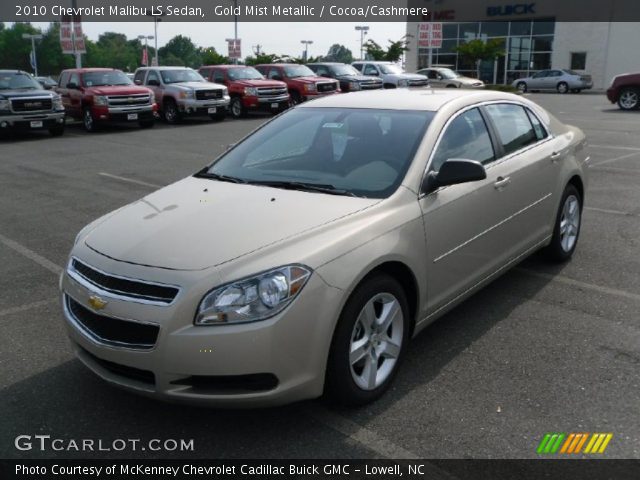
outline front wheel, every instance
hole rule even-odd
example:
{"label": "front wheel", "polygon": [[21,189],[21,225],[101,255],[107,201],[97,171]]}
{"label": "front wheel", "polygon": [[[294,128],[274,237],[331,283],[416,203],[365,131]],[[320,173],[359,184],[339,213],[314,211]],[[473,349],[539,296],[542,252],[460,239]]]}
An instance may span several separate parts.
{"label": "front wheel", "polygon": [[163,111],[165,120],[170,124],[177,124],[182,120],[182,116],[175,101],[171,99],[167,99],[164,103],[164,107]]}
{"label": "front wheel", "polygon": [[552,238],[550,243],[546,248],[547,256],[552,260],[558,262],[563,262],[569,260],[575,251],[577,244],[581,225],[582,199],[580,194],[574,185],[570,184],[565,188],[557,214]]}
{"label": "front wheel", "polygon": [[632,110],[640,108],[640,90],[631,88],[626,88],[621,91],[617,104],[623,110]]}
{"label": "front wheel", "polygon": [[242,97],[233,97],[231,101],[230,108],[231,113],[233,117],[237,119],[245,117],[247,115],[247,111],[242,102]]}
{"label": "front wheel", "polygon": [[527,84],[524,82],[518,82],[516,86],[517,90],[521,93],[526,93],[527,91]]}
{"label": "front wheel", "polygon": [[561,94],[564,94],[568,92],[569,91],[569,87],[567,83],[565,82],[559,82],[557,86],[557,92]]}
{"label": "front wheel", "polygon": [[298,91],[293,90],[295,91],[290,91],[290,102],[291,106],[294,106],[299,104],[303,101],[301,96]]}
{"label": "front wheel", "polygon": [[363,282],[354,292],[347,302],[338,322],[332,342],[327,368],[325,390],[330,399],[345,405],[364,405],[377,399],[386,391],[394,377],[408,340],[409,326],[409,307],[404,290],[394,278],[384,274],[380,274],[371,277]]}
{"label": "front wheel", "polygon": [[87,106],[83,111],[83,125],[86,131],[90,133],[96,132],[98,130],[98,126],[93,117],[91,113],[91,109]]}

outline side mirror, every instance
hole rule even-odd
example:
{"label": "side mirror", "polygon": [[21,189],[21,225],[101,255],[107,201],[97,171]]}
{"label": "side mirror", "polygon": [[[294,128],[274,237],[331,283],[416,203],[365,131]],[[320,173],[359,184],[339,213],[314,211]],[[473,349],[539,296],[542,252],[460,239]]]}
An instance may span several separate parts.
{"label": "side mirror", "polygon": [[147,85],[152,86],[160,86],[160,84],[159,80],[155,79],[151,79],[147,81]]}
{"label": "side mirror", "polygon": [[134,82],[135,85],[142,85],[142,80],[138,79],[135,79]]}
{"label": "side mirror", "polygon": [[73,82],[68,82],[66,86],[67,89],[77,89],[79,88],[77,83]]}
{"label": "side mirror", "polygon": [[442,164],[439,171],[429,173],[424,177],[420,192],[429,193],[443,186],[452,185],[482,180],[486,178],[486,171],[483,165],[479,161],[464,159],[450,159]]}

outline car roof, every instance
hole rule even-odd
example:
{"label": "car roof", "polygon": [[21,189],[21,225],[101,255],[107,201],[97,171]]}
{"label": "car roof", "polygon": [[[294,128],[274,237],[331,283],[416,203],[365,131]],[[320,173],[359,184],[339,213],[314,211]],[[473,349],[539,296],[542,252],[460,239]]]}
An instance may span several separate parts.
{"label": "car roof", "polygon": [[305,65],[349,65],[341,62],[311,62],[313,63],[308,63]]}
{"label": "car roof", "polygon": [[198,68],[218,68],[225,69],[244,68],[252,68],[255,66],[249,65],[240,64],[232,65],[226,64],[224,65],[203,65]]}
{"label": "car roof", "polygon": [[260,64],[255,66],[270,67],[274,67],[297,66],[307,66],[303,64],[291,63],[280,63]]}
{"label": "car roof", "polygon": [[399,89],[366,91],[337,95],[333,95],[302,104],[295,108],[311,108],[315,107],[332,108],[362,108],[396,110],[413,110],[438,111],[446,104],[455,100],[459,100],[470,105],[476,103],[499,100],[512,101],[521,101],[521,97],[513,94],[495,91],[478,91],[459,89]]}
{"label": "car roof", "polygon": [[152,69],[157,70],[192,70],[191,68],[182,66],[150,66],[148,67],[139,67],[138,70],[148,70]]}
{"label": "car roof", "polygon": [[388,61],[384,61],[366,60],[358,60],[360,61],[355,61],[351,63],[361,63],[380,64],[394,64],[394,62]]}
{"label": "car roof", "polygon": [[62,71],[65,72],[69,72],[88,73],[92,72],[111,71],[115,71],[119,69],[111,68],[107,68],[95,67],[93,68],[78,68],[66,69]]}

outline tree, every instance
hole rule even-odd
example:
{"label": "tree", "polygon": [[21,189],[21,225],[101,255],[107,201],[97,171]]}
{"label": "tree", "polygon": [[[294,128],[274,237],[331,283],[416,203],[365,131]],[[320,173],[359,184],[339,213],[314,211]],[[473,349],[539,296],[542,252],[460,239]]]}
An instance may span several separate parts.
{"label": "tree", "polygon": [[408,36],[406,35],[397,41],[388,40],[389,44],[386,50],[373,40],[369,39],[364,45],[364,47],[367,57],[379,61],[385,61],[396,62],[400,60],[405,51],[409,51],[408,44]]}
{"label": "tree", "polygon": [[[60,24],[54,21],[44,33],[42,39],[38,42],[36,50],[37,51],[38,69],[40,74],[44,76],[47,75],[54,77],[58,75],[60,71],[66,68],[72,68],[75,64],[73,56],[68,54],[63,54],[60,46],[59,37]],[[85,38],[85,43],[89,42]]]}
{"label": "tree", "polygon": [[281,59],[281,61],[287,63],[300,64],[315,63],[323,61],[325,59],[321,56],[316,57],[310,56],[306,59],[302,56],[298,57],[292,57],[285,54]]}
{"label": "tree", "polygon": [[0,68],[5,68],[18,69],[31,72],[33,70],[30,63],[31,42],[22,38],[22,34],[41,34],[42,32],[28,23],[14,23],[11,27],[0,30],[0,44],[2,48],[0,48]]}
{"label": "tree", "polygon": [[349,64],[353,61],[353,55],[351,51],[343,45],[339,44],[333,44],[329,49],[327,54],[324,58],[325,61],[332,62],[337,62]]}
{"label": "tree", "polygon": [[194,67],[192,68],[198,67],[202,64],[201,56],[190,38],[181,35],[177,35],[170,40],[165,46],[159,48],[158,52],[161,58],[161,62],[166,65]]}
{"label": "tree", "polygon": [[229,58],[220,54],[216,51],[214,47],[202,48],[202,47],[198,50],[201,58],[201,65],[218,65],[227,64],[231,63]]}
{"label": "tree", "polygon": [[106,32],[100,35],[96,45],[97,49],[92,49],[91,62],[91,66],[108,67],[115,68],[127,71],[135,70],[140,63],[141,56],[141,45],[138,40],[128,41],[126,35],[114,32]]}
{"label": "tree", "polygon": [[475,39],[459,45],[455,49],[462,58],[468,60],[476,65],[476,74],[478,79],[480,76],[480,61],[485,60],[491,60],[502,57],[506,54],[505,49],[505,42],[501,39],[491,39],[485,42],[479,39]]}
{"label": "tree", "polygon": [[268,54],[262,53],[255,56],[249,56],[245,58],[245,65],[254,65],[265,64],[278,63],[283,60],[281,57],[275,54]]}

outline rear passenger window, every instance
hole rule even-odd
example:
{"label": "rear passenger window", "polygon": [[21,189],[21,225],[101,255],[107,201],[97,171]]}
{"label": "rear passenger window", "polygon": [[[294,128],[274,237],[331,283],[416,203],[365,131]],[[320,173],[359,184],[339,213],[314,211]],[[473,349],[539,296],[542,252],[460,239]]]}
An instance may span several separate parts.
{"label": "rear passenger window", "polygon": [[146,71],[142,70],[136,73],[134,77],[134,83],[141,85],[143,84],[145,72]]}
{"label": "rear passenger window", "polygon": [[448,126],[439,143],[431,165],[432,170],[438,171],[444,162],[452,158],[461,159],[475,160],[485,164],[495,159],[492,143],[484,120],[476,107],[456,117]]}
{"label": "rear passenger window", "polygon": [[495,126],[504,150],[505,154],[509,154],[538,141],[538,137],[525,110],[522,106],[510,104],[493,104],[485,107]]}
{"label": "rear passenger window", "polygon": [[537,139],[541,140],[547,137],[547,131],[537,117],[527,108],[527,114],[533,126]]}

